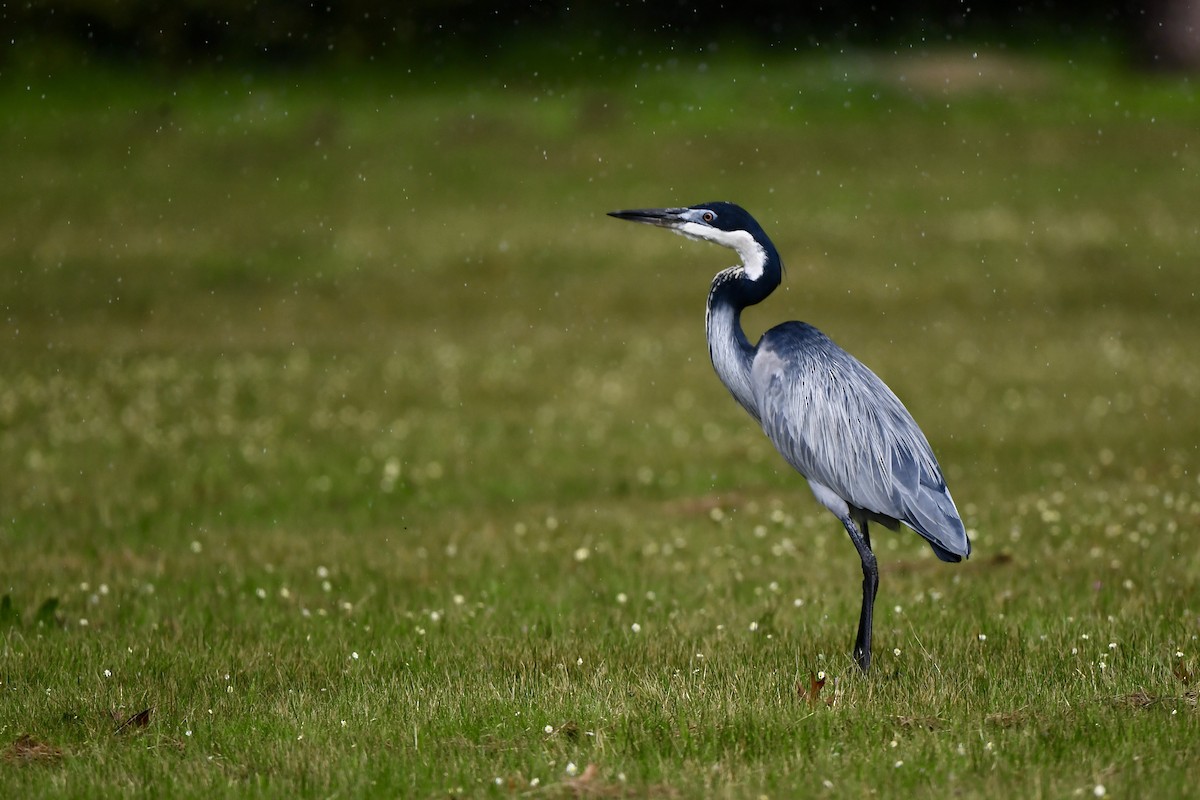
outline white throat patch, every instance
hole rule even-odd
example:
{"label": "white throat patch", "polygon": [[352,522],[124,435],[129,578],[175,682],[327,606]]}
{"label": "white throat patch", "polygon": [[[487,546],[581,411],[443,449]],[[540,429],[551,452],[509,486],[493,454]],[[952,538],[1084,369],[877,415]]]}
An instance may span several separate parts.
{"label": "white throat patch", "polygon": [[767,256],[763,247],[748,233],[744,231],[729,232],[713,228],[693,222],[686,222],[671,230],[689,238],[712,242],[735,250],[742,261],[746,277],[752,281],[757,280],[763,275]]}

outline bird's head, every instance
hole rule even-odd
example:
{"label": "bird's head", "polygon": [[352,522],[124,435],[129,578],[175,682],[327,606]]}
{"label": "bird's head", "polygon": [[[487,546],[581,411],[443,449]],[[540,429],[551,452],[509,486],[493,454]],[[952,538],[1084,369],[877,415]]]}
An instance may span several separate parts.
{"label": "bird's head", "polygon": [[718,201],[688,207],[626,210],[609,212],[612,217],[666,228],[691,239],[709,241],[735,250],[741,258],[748,278],[755,281],[762,275],[769,259],[779,260],[773,245],[757,221],[741,207],[731,203]]}

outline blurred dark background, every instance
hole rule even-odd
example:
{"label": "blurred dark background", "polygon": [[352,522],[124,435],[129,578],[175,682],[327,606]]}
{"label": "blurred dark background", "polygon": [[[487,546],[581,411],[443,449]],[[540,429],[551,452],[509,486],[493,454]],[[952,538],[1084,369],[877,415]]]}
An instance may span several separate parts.
{"label": "blurred dark background", "polygon": [[584,55],[591,51],[616,59],[651,43],[655,49],[693,51],[730,43],[784,53],[842,46],[881,47],[927,46],[953,42],[1068,47],[1099,44],[1118,51],[1135,64],[1149,69],[1194,70],[1200,67],[1200,0],[1100,1],[1060,0],[1026,3],[1001,0],[949,0],[832,2],[681,0],[617,0],[595,3],[458,0],[413,0],[395,5],[361,0],[310,2],[276,0],[62,0],[0,5],[0,26],[4,31],[0,67],[12,67],[114,62],[181,70],[231,63],[289,64],[337,61],[419,61],[426,65],[484,63],[530,41]]}

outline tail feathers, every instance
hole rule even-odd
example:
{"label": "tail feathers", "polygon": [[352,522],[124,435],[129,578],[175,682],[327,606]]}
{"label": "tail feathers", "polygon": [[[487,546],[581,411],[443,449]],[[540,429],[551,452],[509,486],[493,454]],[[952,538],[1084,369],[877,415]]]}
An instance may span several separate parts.
{"label": "tail feathers", "polygon": [[951,552],[942,547],[933,540],[926,537],[931,547],[935,554],[941,561],[953,563],[961,562],[964,557],[969,557],[969,547],[967,553],[963,555]]}
{"label": "tail feathers", "polygon": [[922,486],[920,491],[906,509],[907,514],[901,521],[908,525],[928,541],[937,557],[943,561],[958,562],[970,555],[971,546],[964,527],[949,492],[943,485],[940,489]]}

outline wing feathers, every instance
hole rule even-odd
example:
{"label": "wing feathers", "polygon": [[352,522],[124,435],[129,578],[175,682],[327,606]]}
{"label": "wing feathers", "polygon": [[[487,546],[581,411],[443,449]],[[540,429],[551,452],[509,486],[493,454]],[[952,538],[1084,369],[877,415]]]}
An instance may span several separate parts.
{"label": "wing feathers", "polygon": [[763,428],[786,460],[812,483],[819,484],[874,518],[890,518],[905,523],[927,539],[940,559],[956,561],[970,553],[969,541],[928,442],[898,398],[871,371],[810,325],[792,322],[771,329],[760,341],[752,367],[751,380]]}

